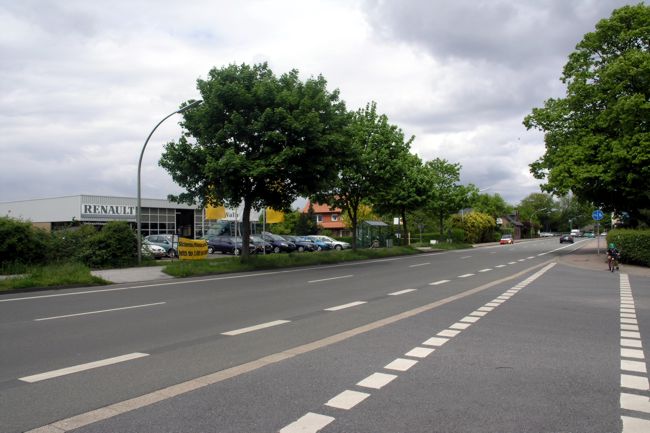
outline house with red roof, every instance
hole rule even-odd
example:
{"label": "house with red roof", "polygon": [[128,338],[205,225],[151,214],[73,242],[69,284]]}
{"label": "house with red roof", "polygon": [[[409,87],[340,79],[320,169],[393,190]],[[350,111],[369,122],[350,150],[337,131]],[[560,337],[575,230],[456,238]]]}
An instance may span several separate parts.
{"label": "house with red roof", "polygon": [[[332,208],[326,204],[313,203],[313,211],[315,215],[317,224],[320,229],[329,230],[332,234],[335,237],[350,236],[350,230],[346,228],[346,226],[342,219],[342,210],[338,208]],[[308,213],[311,202],[308,200],[302,211],[304,213]]]}

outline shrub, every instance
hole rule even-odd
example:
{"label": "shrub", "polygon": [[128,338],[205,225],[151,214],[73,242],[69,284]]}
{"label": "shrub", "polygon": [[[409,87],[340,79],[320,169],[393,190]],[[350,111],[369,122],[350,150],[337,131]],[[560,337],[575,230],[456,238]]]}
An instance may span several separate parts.
{"label": "shrub", "polygon": [[618,229],[614,229],[607,234],[607,244],[614,242],[621,253],[621,261],[625,263],[641,265],[646,267],[650,266],[650,230]]}
{"label": "shrub", "polygon": [[62,262],[83,261],[84,253],[88,246],[91,238],[96,235],[97,231],[93,226],[87,225],[76,226],[65,229],[53,231],[50,236],[50,248],[51,252],[50,259],[51,262]]}
{"label": "shrub", "polygon": [[48,255],[48,234],[43,230],[35,228],[28,221],[21,221],[6,217],[0,217],[0,264],[4,266],[15,263],[26,264],[37,264],[44,263]]}
{"label": "shrub", "polygon": [[81,254],[81,258],[84,263],[92,268],[111,267],[121,267],[133,265],[137,262],[137,239],[134,232],[126,222],[113,221],[106,224],[101,230],[90,237],[83,243]]}

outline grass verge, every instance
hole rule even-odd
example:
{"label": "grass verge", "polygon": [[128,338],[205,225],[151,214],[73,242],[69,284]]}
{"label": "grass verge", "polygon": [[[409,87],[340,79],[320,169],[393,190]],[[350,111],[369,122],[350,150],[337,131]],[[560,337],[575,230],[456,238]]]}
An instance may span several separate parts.
{"label": "grass verge", "polygon": [[110,284],[110,282],[98,277],[91,275],[90,270],[87,266],[77,263],[64,263],[40,266],[25,267],[20,275],[0,280],[0,291],[7,291],[31,288],[59,287],[66,286],[80,286],[101,285]]}
{"label": "grass verge", "polygon": [[333,264],[350,261],[355,261],[421,253],[417,249],[410,247],[395,247],[386,249],[360,249],[356,251],[349,250],[341,251],[330,251],[306,253],[272,254],[251,256],[248,262],[243,263],[236,258],[229,260],[217,260],[179,261],[168,264],[162,271],[175,277],[185,277],[257,270],[262,270],[304,266],[311,266],[327,264]]}

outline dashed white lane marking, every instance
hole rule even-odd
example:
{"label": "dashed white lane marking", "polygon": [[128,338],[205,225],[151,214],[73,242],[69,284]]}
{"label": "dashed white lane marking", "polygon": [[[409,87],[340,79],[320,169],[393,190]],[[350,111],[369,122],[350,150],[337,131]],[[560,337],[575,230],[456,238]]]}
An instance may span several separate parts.
{"label": "dashed white lane marking", "polygon": [[343,275],[345,276],[340,276],[328,278],[323,279],[313,280],[308,281],[308,283],[315,283],[328,281],[341,279],[350,278],[354,276],[355,275]]}
{"label": "dashed white lane marking", "polygon": [[621,337],[628,338],[641,339],[640,334],[639,332],[629,331],[621,331]]}
{"label": "dashed white lane marking", "polygon": [[475,311],[487,312],[491,312],[490,311],[494,310],[494,307],[489,307],[483,306],[479,308]]}
{"label": "dashed white lane marking", "polygon": [[621,393],[620,402],[622,409],[647,413],[650,413],[650,399],[646,396],[625,393]]}
{"label": "dashed white lane marking", "polygon": [[636,349],[622,348],[621,349],[621,357],[639,359],[645,359],[644,353],[643,350]]}
{"label": "dashed white lane marking", "polygon": [[512,261],[507,263],[509,264],[508,265],[516,264],[518,262]]}
{"label": "dashed white lane marking", "polygon": [[622,318],[620,319],[621,323],[626,324],[638,324],[638,321],[634,318]]}
{"label": "dashed white lane marking", "polygon": [[404,355],[407,356],[419,358],[424,358],[426,357],[435,351],[435,349],[431,348],[416,347],[411,350]]}
{"label": "dashed white lane marking", "polygon": [[526,260],[527,259],[519,259],[518,262],[522,262]]}
{"label": "dashed white lane marking", "polygon": [[480,274],[481,273],[492,271],[492,268],[487,268],[479,270]]}
{"label": "dashed white lane marking", "polygon": [[506,267],[507,265],[501,264],[502,265],[497,265],[494,267],[499,268]]}
{"label": "dashed white lane marking", "polygon": [[433,286],[442,284],[450,282],[450,280],[441,280],[428,284]]}
{"label": "dashed white lane marking", "polygon": [[375,389],[380,389],[398,377],[398,376],[390,374],[382,373],[374,373],[361,381],[357,383],[358,386]]}
{"label": "dashed white lane marking", "polygon": [[288,320],[277,320],[275,321],[269,322],[248,327],[226,332],[222,333],[222,335],[233,336],[255,331],[284,324],[291,322]]}
{"label": "dashed white lane marking", "polygon": [[310,412],[299,419],[280,430],[279,433],[315,433],[322,429],[335,420],[335,418]]}
{"label": "dashed white lane marking", "polygon": [[353,302],[333,307],[327,308],[323,311],[336,311],[353,307],[367,303],[366,301],[355,301],[357,302]]}
{"label": "dashed white lane marking", "polygon": [[393,361],[383,368],[390,370],[405,371],[409,370],[413,366],[419,362],[415,360],[406,359],[402,358],[398,358]]}
{"label": "dashed white lane marking", "polygon": [[18,378],[24,382],[33,383],[62,376],[84,371],[123,362],[148,356],[150,354],[142,353],[132,353],[124,355],[88,363],[78,365],[39,374]]}
{"label": "dashed white lane marking", "polygon": [[496,302],[492,301],[493,302],[486,303],[485,306],[492,307],[496,307],[500,305],[501,304],[500,302]]}
{"label": "dashed white lane marking", "polygon": [[437,333],[438,336],[445,337],[454,337],[460,333],[462,331],[450,330],[444,330],[442,331]]}
{"label": "dashed white lane marking", "polygon": [[149,307],[154,306],[166,304],[166,302],[157,302],[159,303],[154,303],[132,306],[101,310],[65,315],[34,319],[34,321],[43,321],[75,317],[89,315],[99,314],[103,313],[119,311],[132,309]]}
{"label": "dashed white lane marking", "polygon": [[[460,322],[473,323],[478,322],[476,321],[480,320],[480,317],[468,316],[466,316],[460,320]],[[482,313],[488,314],[485,312],[479,312]],[[472,313],[473,314],[477,312]]]}
{"label": "dashed white lane marking", "polygon": [[471,256],[464,256],[459,259],[465,259],[473,257]]}
{"label": "dashed white lane marking", "polygon": [[409,265],[409,268],[411,268],[423,266],[429,265],[432,263],[427,262],[425,263],[421,263],[417,264]]}
{"label": "dashed white lane marking", "polygon": [[[475,311],[471,313],[470,312],[470,316],[478,316],[477,319],[484,316],[489,313],[486,311]],[[463,319],[462,321],[464,321]]]}
{"label": "dashed white lane marking", "polygon": [[527,257],[527,259],[533,259],[536,257],[532,256],[528,256],[530,257]]}
{"label": "dashed white lane marking", "polygon": [[466,278],[474,275],[476,274],[470,273],[466,274],[464,274],[457,277],[459,278]]}
{"label": "dashed white lane marking", "polygon": [[647,373],[645,362],[634,361],[626,360],[621,360],[621,370],[626,371],[642,373]]}
{"label": "dashed white lane marking", "polygon": [[464,330],[471,326],[471,324],[469,323],[465,323],[457,322],[450,326],[449,329],[460,330]]}
{"label": "dashed white lane marking", "polygon": [[432,338],[430,338],[421,344],[425,345],[438,347],[443,345],[450,340],[448,338],[430,337]]}
{"label": "dashed white lane marking", "polygon": [[642,344],[640,340],[628,339],[621,339],[620,344],[622,347],[626,347],[641,348]]}
{"label": "dashed white lane marking", "polygon": [[418,289],[407,289],[395,292],[394,292],[387,294],[390,296],[396,296],[412,292],[416,291]]}
{"label": "dashed white lane marking", "polygon": [[621,417],[623,424],[623,432],[630,433],[646,433],[650,431],[650,421],[645,419],[635,418],[624,416]]}
{"label": "dashed white lane marking", "polygon": [[639,329],[638,325],[630,324],[626,324],[622,323],[621,325],[621,329],[623,330],[634,331],[639,331]]}
{"label": "dashed white lane marking", "polygon": [[625,374],[621,374],[621,387],[646,391],[650,389],[647,377],[637,376]]}
{"label": "dashed white lane marking", "polygon": [[370,396],[370,394],[350,390],[346,390],[335,397],[329,400],[325,405],[341,409],[348,410],[352,408]]}

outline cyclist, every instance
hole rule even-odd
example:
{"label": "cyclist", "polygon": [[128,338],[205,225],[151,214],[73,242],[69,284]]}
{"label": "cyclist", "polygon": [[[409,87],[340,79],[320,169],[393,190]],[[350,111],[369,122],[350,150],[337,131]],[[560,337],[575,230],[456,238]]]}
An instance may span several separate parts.
{"label": "cyclist", "polygon": [[620,253],[616,247],[615,243],[610,243],[607,250],[607,258],[609,270],[613,273],[614,269],[619,270],[619,264],[618,262],[620,257]]}

